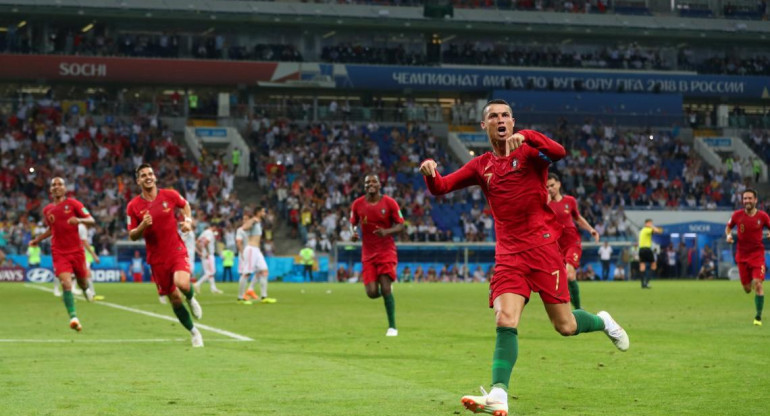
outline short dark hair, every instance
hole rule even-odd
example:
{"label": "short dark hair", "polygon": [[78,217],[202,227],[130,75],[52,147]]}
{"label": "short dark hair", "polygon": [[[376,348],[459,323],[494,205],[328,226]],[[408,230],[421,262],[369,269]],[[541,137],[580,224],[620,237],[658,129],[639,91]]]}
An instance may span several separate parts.
{"label": "short dark hair", "polygon": [[746,188],[741,194],[741,196],[748,192],[753,194],[753,195],[756,199],[758,196],[758,194],[756,190],[752,188]]}
{"label": "short dark hair", "polygon": [[482,121],[489,106],[495,104],[500,104],[505,105],[511,108],[510,104],[506,101],[502,99],[494,99],[487,102],[482,109]]}
{"label": "short dark hair", "polygon": [[141,163],[135,170],[135,178],[138,179],[139,177],[139,172],[144,169],[147,168],[153,169],[152,168],[152,166],[150,164],[146,163]]}
{"label": "short dark hair", "polygon": [[645,219],[644,223],[645,221],[645,223],[654,221],[650,218],[647,219]]}
{"label": "short dark hair", "polygon": [[560,182],[560,178],[559,177],[556,173],[550,172],[549,171],[548,178],[548,179],[552,179],[558,182]]}

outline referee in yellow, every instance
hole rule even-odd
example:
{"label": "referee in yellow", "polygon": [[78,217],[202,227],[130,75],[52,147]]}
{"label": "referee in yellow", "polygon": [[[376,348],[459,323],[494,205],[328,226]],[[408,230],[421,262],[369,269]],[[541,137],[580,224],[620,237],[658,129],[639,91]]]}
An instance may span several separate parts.
{"label": "referee in yellow", "polygon": [[642,274],[641,281],[641,289],[649,289],[650,272],[647,268],[648,262],[653,272],[657,269],[656,260],[652,248],[652,233],[662,234],[663,229],[659,227],[654,227],[652,219],[646,219],[643,228],[640,229],[638,236],[639,262],[640,273]]}

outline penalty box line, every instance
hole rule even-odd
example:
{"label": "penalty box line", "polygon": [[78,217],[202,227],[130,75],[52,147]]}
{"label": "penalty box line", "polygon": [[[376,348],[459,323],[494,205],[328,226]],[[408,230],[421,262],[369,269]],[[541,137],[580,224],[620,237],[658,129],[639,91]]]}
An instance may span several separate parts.
{"label": "penalty box line", "polygon": [[[152,317],[173,322],[178,322],[177,318],[138,309],[104,301],[98,301],[93,303],[109,307],[134,313]],[[203,329],[241,341],[254,341],[252,338],[229,331],[203,324],[195,323],[196,328]],[[31,288],[52,293],[53,289],[32,284],[25,284],[25,286]],[[80,295],[79,298],[84,299]]]}

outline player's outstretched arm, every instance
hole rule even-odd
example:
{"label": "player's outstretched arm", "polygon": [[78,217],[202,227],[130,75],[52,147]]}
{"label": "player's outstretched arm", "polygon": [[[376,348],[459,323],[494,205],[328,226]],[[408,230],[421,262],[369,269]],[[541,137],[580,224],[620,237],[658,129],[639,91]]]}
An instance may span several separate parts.
{"label": "player's outstretched arm", "polygon": [[593,228],[581,214],[576,222],[581,229],[588,231],[594,240],[598,243],[600,239],[599,233],[595,230],[594,226]]}
{"label": "player's outstretched arm", "polygon": [[458,170],[443,178],[437,169],[437,163],[431,159],[426,159],[420,166],[420,171],[424,176],[425,181],[428,188],[433,195],[442,195],[452,191],[479,184],[474,168],[469,165],[474,164],[476,159],[471,160]]}

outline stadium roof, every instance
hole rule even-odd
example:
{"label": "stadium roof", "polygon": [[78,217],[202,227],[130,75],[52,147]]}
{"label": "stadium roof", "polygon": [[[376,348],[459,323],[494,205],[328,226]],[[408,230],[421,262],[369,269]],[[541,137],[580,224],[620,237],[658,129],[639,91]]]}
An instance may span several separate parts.
{"label": "stadium roof", "polygon": [[770,37],[770,22],[760,21],[696,18],[683,18],[671,16],[634,16],[615,14],[577,14],[476,9],[454,9],[454,18],[438,19],[425,18],[421,7],[394,7],[374,5],[349,5],[282,2],[183,0],[120,0],[108,2],[101,0],[0,0],[0,13],[4,20],[37,16],[44,16],[62,20],[100,19],[111,22],[125,21],[129,17],[137,25],[160,26],[173,20],[186,25],[223,23],[236,30],[246,30],[267,25],[351,29],[357,28],[424,32],[498,34],[561,37],[577,37],[615,40],[619,37],[642,40],[689,41],[695,43],[717,43],[739,42],[743,44],[765,45]]}

